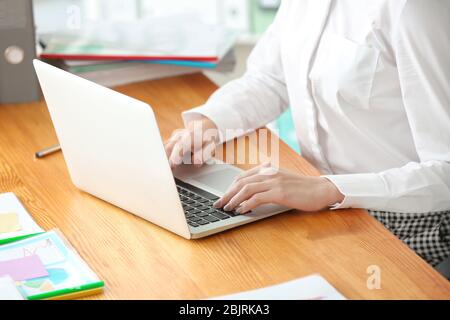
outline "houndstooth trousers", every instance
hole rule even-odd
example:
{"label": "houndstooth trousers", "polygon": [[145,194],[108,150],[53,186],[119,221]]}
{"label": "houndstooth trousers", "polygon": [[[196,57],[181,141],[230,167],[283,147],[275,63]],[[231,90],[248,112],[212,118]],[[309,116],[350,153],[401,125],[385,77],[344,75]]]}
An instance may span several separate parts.
{"label": "houndstooth trousers", "polygon": [[379,221],[395,235],[405,243],[432,266],[436,266],[450,256],[450,211],[445,212],[425,213],[401,213],[373,211],[368,212]]}

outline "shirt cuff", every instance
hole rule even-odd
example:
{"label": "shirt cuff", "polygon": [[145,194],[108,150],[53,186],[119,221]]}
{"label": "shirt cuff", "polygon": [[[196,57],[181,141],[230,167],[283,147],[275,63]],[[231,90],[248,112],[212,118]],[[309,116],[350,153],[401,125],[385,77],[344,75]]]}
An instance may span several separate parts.
{"label": "shirt cuff", "polygon": [[333,210],[351,208],[376,209],[385,207],[389,199],[389,192],[384,180],[380,175],[373,173],[367,174],[332,175],[322,176],[332,182],[345,197],[343,201],[332,206],[331,209]]}
{"label": "shirt cuff", "polygon": [[226,142],[246,133],[241,116],[237,111],[231,108],[227,108],[223,106],[215,104],[206,104],[181,113],[185,127],[190,121],[199,120],[203,116],[207,117],[215,124],[219,131],[220,139],[220,143]]}

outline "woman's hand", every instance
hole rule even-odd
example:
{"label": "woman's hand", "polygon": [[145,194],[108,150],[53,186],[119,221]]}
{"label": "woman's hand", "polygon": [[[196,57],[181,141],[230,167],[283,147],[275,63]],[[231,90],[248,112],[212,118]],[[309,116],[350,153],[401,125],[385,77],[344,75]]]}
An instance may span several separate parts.
{"label": "woman's hand", "polygon": [[261,205],[271,203],[285,206],[291,208],[309,212],[322,210],[332,205],[343,201],[344,197],[329,179],[318,177],[308,177],[274,168],[267,163],[246,172],[238,176],[225,195],[213,205],[218,208],[223,208],[227,211],[235,210],[239,213],[246,213],[256,208]]}
{"label": "woman's hand", "polygon": [[200,166],[212,158],[215,150],[216,144],[219,139],[219,133],[215,124],[210,119],[203,117],[199,120],[189,122],[186,128],[175,131],[169,140],[165,142],[165,150],[168,157],[170,166],[174,168],[182,164],[186,155],[190,154],[190,164],[195,164],[196,166]]}

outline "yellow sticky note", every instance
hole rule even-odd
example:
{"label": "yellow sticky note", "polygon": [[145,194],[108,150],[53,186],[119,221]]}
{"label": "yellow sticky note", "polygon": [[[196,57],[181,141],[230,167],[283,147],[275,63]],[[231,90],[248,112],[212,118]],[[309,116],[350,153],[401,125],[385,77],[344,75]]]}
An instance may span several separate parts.
{"label": "yellow sticky note", "polygon": [[0,234],[5,233],[13,232],[22,230],[21,229],[21,228],[17,213],[0,213]]}

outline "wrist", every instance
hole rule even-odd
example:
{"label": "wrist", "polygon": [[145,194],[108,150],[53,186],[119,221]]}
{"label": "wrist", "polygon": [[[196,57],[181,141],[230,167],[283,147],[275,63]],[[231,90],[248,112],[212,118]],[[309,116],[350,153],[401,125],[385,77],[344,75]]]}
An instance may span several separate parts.
{"label": "wrist", "polygon": [[327,179],[328,178],[321,177],[322,181],[323,189],[323,193],[325,201],[324,207],[329,207],[334,205],[338,203],[342,203],[344,201],[345,197],[339,190],[334,183]]}
{"label": "wrist", "polygon": [[191,121],[186,124],[186,128],[190,131],[192,137],[199,139],[199,141],[202,141],[202,145],[212,141],[216,143],[220,140],[218,128],[212,120],[202,115],[202,116],[196,119]]}
{"label": "wrist", "polygon": [[193,130],[198,127],[202,127],[201,128],[202,131],[211,130],[218,130],[218,129],[214,122],[210,119],[202,115],[200,117],[194,120],[189,121],[186,126],[186,128],[192,131]]}

